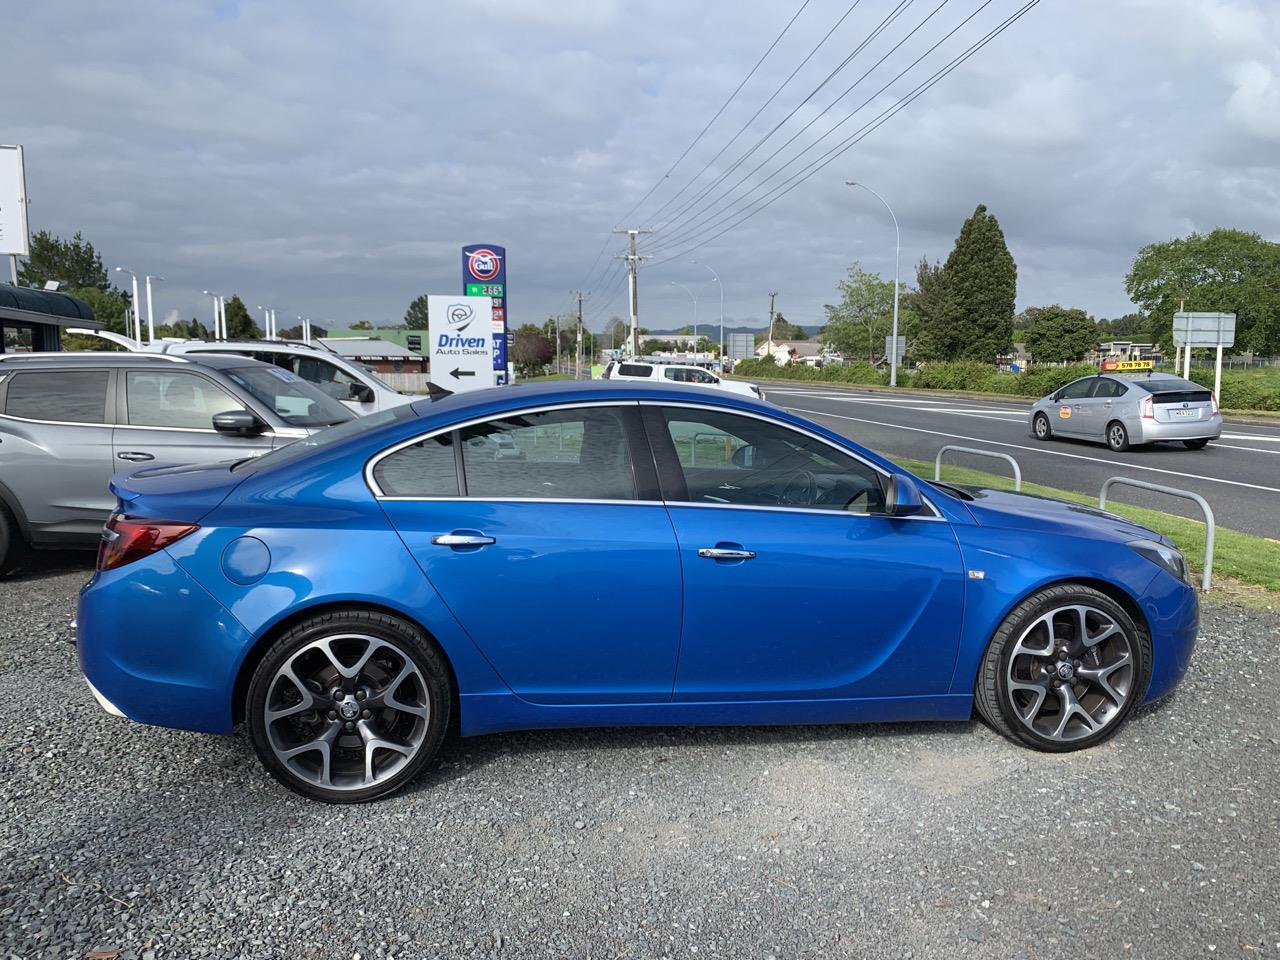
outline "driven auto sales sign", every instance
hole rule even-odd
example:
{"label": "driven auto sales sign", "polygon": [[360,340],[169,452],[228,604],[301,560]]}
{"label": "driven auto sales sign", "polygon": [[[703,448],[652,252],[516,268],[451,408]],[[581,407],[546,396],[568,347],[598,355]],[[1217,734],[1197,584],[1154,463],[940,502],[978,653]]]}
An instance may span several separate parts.
{"label": "driven auto sales sign", "polygon": [[429,295],[428,300],[430,349],[429,353],[431,381],[438,386],[454,392],[462,392],[495,386],[494,341],[491,298],[486,296],[451,296]]}
{"label": "driven auto sales sign", "polygon": [[506,248],[493,244],[470,244],[462,247],[462,265],[464,293],[469,297],[488,297],[491,301],[491,321],[493,336],[493,369],[499,373],[499,382],[505,382],[507,365],[506,278]]}

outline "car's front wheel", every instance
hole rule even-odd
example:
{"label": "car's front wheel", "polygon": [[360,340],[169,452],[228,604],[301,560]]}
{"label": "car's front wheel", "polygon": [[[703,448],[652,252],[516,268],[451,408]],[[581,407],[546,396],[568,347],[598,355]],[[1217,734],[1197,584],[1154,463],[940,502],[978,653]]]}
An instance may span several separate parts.
{"label": "car's front wheel", "polygon": [[1052,436],[1052,430],[1048,419],[1046,415],[1042,413],[1037,413],[1033,419],[1033,431],[1034,435],[1038,440],[1043,441],[1049,440]]}
{"label": "car's front wheel", "polygon": [[1149,634],[1118,603],[1099,591],[1081,584],[1068,584],[1042,589],[1019,604],[1003,621],[989,644],[974,688],[977,710],[996,730],[1011,739],[1044,751],[1070,751],[1092,746],[1113,735],[1145,693],[1150,675],[1151,645]]}
{"label": "car's front wheel", "polygon": [[449,671],[441,653],[418,629],[388,614],[351,608],[317,615],[291,628],[272,645],[255,669],[248,692],[246,717],[254,748],[267,770],[286,787],[303,795],[328,802],[349,803],[373,800],[396,791],[422,770],[436,752],[448,723],[450,707]]}
{"label": "car's front wheel", "polygon": [[21,566],[27,558],[28,548],[17,522],[4,504],[0,502],[0,576],[10,573]]}

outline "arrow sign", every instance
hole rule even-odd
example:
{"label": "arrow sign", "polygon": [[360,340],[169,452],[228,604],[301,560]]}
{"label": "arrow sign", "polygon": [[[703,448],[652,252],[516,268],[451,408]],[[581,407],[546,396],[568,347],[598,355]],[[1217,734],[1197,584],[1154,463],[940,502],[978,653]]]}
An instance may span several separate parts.
{"label": "arrow sign", "polygon": [[453,378],[458,379],[462,377],[472,377],[476,375],[476,371],[472,370],[462,370],[459,368],[455,368],[450,374]]}

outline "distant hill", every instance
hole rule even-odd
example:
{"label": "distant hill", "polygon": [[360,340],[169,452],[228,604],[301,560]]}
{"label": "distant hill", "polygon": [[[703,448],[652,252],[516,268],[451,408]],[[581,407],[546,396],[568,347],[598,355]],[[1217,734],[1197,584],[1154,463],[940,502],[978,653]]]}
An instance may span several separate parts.
{"label": "distant hill", "polygon": [[[768,323],[764,321],[756,321],[752,318],[748,318],[747,322],[731,325],[727,323],[724,329],[726,336],[731,333],[741,333],[748,332],[754,334],[767,332]],[[675,335],[685,328],[683,326],[678,328],[660,329],[650,328],[647,336],[657,338],[667,337]],[[717,319],[710,322],[700,320],[698,325],[699,333],[711,336],[710,330],[715,330],[715,336],[719,336],[719,325]],[[823,325],[800,325],[809,337],[813,338],[821,330]]]}

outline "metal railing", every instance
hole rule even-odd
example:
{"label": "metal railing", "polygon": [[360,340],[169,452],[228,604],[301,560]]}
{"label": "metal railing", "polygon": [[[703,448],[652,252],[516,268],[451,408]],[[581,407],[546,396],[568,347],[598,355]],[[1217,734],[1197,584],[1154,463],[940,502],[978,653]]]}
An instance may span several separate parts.
{"label": "metal railing", "polygon": [[1020,467],[1015,458],[1007,454],[959,445],[944,445],[939,450],[935,459],[935,481],[941,481],[941,470],[943,454],[948,451],[962,452],[976,455],[1005,460],[1011,464],[1014,472],[1014,492],[1020,491],[1022,479]]}
{"label": "metal railing", "polygon": [[1206,524],[1206,540],[1202,578],[1202,591],[1209,592],[1211,584],[1211,573],[1215,539],[1216,526],[1213,512],[1208,502],[1200,495],[1190,491],[1119,476],[1107,478],[1102,487],[1099,496],[1099,509],[1105,509],[1108,489],[1114,485],[1124,485],[1158,492],[1196,502],[1204,512]]}

